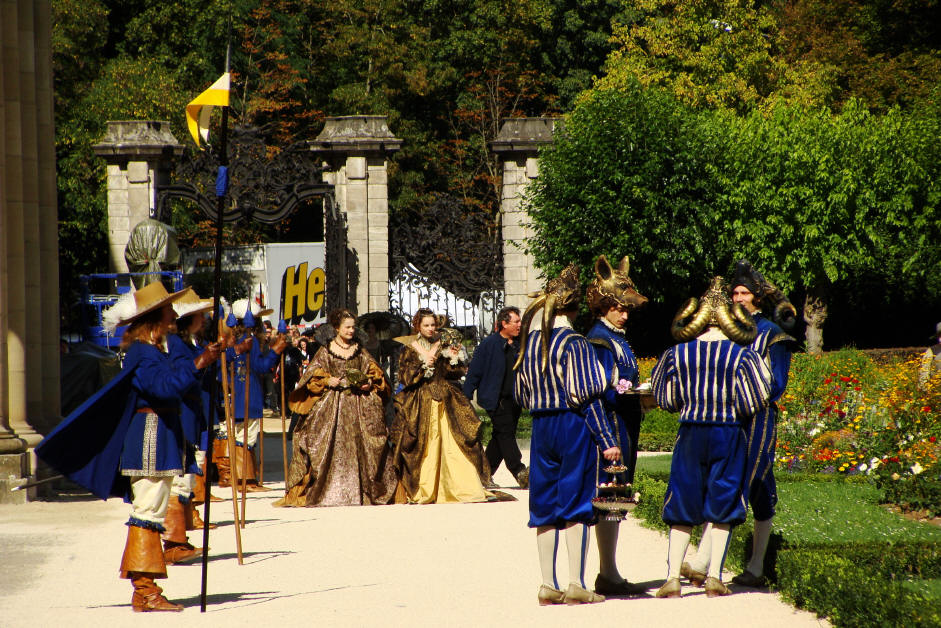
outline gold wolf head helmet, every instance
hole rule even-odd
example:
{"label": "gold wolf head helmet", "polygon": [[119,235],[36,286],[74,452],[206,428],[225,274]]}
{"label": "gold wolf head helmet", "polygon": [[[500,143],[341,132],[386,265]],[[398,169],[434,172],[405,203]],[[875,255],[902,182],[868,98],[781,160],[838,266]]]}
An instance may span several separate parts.
{"label": "gold wolf head helmet", "polygon": [[616,268],[609,263],[605,255],[600,255],[595,264],[595,278],[587,288],[586,295],[589,308],[596,317],[602,316],[611,307],[619,305],[629,310],[637,309],[647,303],[648,299],[638,292],[634,283],[629,276],[629,268],[630,264],[628,256],[624,256]]}

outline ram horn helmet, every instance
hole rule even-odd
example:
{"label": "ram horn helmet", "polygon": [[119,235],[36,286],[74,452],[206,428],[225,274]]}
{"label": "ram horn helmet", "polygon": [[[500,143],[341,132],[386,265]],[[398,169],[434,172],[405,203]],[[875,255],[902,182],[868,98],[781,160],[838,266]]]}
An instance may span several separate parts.
{"label": "ram horn helmet", "polygon": [[757,332],[757,325],[742,305],[732,303],[728,295],[728,289],[722,277],[714,277],[709,288],[701,299],[692,298],[686,301],[674,318],[671,327],[671,333],[675,339],[681,342],[687,342],[697,337],[710,326],[718,326],[729,339],[739,344],[748,344],[754,340]]}

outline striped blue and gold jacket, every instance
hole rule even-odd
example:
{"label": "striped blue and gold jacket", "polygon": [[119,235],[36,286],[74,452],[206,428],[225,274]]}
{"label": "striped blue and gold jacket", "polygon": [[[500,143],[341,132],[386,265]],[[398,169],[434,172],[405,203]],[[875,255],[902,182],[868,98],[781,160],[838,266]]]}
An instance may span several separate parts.
{"label": "striped blue and gold jacket", "polygon": [[607,380],[604,370],[587,339],[574,331],[565,317],[556,316],[549,344],[548,367],[544,375],[541,371],[541,330],[532,331],[528,336],[525,356],[516,377],[515,394],[517,401],[535,415],[541,412],[571,411],[581,414],[596,443],[604,450],[616,446],[617,442],[606,415],[602,399],[605,390],[614,383]]}
{"label": "striped blue and gold jacket", "polygon": [[738,424],[767,406],[772,380],[771,372],[759,355],[751,348],[739,345],[729,340],[694,340],[667,349],[654,368],[651,379],[653,391],[661,408],[680,413],[679,422],[702,424]]}

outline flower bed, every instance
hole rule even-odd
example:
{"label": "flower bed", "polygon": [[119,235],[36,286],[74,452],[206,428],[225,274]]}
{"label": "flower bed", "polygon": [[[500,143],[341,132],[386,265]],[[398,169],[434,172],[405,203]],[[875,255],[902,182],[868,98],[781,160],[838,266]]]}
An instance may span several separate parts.
{"label": "flower bed", "polygon": [[866,473],[883,492],[884,501],[899,504],[903,509],[922,510],[934,515],[941,514],[941,377],[935,376],[920,388],[917,384],[918,358],[891,357],[878,361],[859,350],[845,350],[818,356],[796,354],[793,358],[788,389],[779,404],[777,466],[779,473],[798,470],[849,475]]}

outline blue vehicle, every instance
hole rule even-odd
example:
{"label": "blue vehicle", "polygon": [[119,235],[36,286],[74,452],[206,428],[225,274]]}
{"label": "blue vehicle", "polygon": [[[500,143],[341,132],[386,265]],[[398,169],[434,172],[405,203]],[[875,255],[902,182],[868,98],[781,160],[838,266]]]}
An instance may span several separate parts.
{"label": "blue vehicle", "polygon": [[106,333],[102,325],[102,312],[116,303],[119,297],[132,289],[133,278],[157,275],[171,293],[184,289],[182,271],[161,271],[146,273],[100,273],[81,276],[81,323],[84,340],[109,349],[117,349],[126,327],[118,327],[112,336]]}

